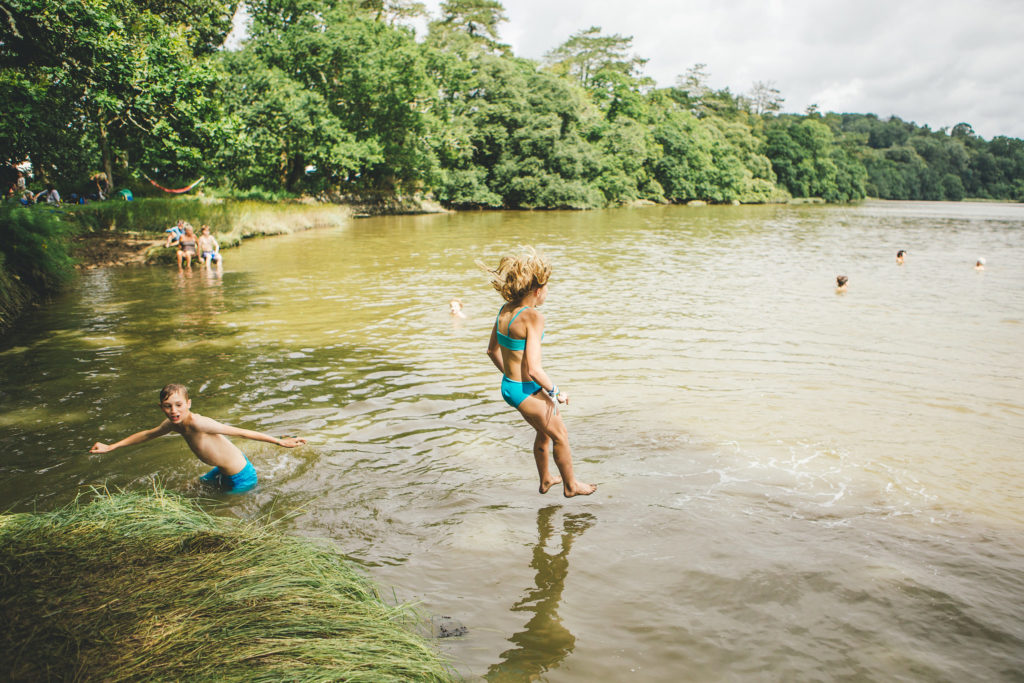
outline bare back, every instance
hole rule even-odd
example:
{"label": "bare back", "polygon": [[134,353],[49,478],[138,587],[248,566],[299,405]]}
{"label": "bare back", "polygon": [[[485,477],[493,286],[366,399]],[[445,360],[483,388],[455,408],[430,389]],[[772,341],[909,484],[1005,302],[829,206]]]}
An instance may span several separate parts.
{"label": "bare back", "polygon": [[[528,344],[535,340],[529,339],[531,324],[539,321],[543,326],[543,319],[541,315],[536,309],[521,305],[515,306],[508,304],[501,309],[496,322],[499,333],[517,340],[524,340]],[[524,381],[524,378],[529,378],[529,371],[526,350],[515,350],[499,344],[506,376],[513,381]]]}

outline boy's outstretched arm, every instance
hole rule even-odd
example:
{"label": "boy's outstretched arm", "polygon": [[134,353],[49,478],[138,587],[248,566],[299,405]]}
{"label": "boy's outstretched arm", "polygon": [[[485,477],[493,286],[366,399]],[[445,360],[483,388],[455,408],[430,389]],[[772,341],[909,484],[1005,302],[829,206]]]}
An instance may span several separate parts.
{"label": "boy's outstretched arm", "polygon": [[152,429],[141,431],[131,435],[113,444],[105,444],[97,441],[90,449],[90,453],[105,453],[120,447],[142,443],[166,434],[170,431],[170,421],[164,420],[160,425]]}
{"label": "boy's outstretched arm", "polygon": [[221,423],[211,418],[204,417],[200,419],[196,416],[195,423],[196,427],[205,432],[222,434],[226,436],[233,436],[271,443],[282,447],[293,448],[307,443],[307,439],[294,437],[277,438],[257,431],[244,429]]}

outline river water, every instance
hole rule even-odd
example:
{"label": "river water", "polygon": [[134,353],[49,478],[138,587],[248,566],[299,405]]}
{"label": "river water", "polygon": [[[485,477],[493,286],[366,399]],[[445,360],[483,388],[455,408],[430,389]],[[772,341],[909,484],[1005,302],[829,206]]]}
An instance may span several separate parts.
{"label": "river water", "polygon": [[[469,633],[436,641],[466,679],[575,681],[784,680],[1024,680],[1024,205],[871,202],[851,207],[656,207],[573,213],[489,213],[360,219],[340,227],[250,242],[228,253],[223,277],[156,267],[84,272],[68,295],[32,311],[0,344],[0,507],[15,511],[54,508],[93,484],[143,489],[153,482],[208,499],[219,515],[279,518],[291,533],[331,539],[384,587],[388,600],[415,601],[437,630],[462,624]],[[500,299],[473,263],[525,242],[543,248],[555,266],[545,313],[544,368],[573,399],[564,411],[580,479],[600,484],[594,497],[570,499],[537,493],[529,429],[498,395],[499,376],[483,353]],[[211,493],[194,482],[204,469],[176,436],[95,457],[87,448],[159,424],[158,389],[171,380],[190,385],[194,410],[249,429],[310,438],[300,450],[242,442],[262,477],[257,491],[239,497]],[[469,317],[451,320],[447,301],[461,297]],[[849,276],[849,291],[835,292],[837,274]]]}

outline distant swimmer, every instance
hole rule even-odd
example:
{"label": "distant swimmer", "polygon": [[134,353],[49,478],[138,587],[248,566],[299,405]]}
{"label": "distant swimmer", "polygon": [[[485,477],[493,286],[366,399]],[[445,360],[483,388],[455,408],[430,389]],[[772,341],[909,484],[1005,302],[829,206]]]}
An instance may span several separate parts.
{"label": "distant swimmer", "polygon": [[985,269],[985,265],[986,261],[985,261],[984,257],[979,257],[976,262],[975,269],[979,271]]}
{"label": "distant swimmer", "polygon": [[836,277],[836,293],[846,292],[847,290],[848,277],[844,275],[840,275]]}
{"label": "distant swimmer", "polygon": [[452,317],[463,318],[467,318],[463,310],[463,305],[460,299],[456,298],[452,298],[449,303],[450,314]]}
{"label": "distant swimmer", "polygon": [[160,407],[166,417],[158,426],[131,435],[112,444],[97,442],[90,448],[90,453],[105,453],[124,446],[139,444],[172,432],[182,435],[190,448],[199,460],[214,467],[200,479],[232,493],[240,493],[254,488],[257,483],[257,474],[254,467],[243,453],[226,436],[232,436],[272,443],[283,447],[292,448],[306,443],[306,439],[290,437],[279,438],[251,430],[242,429],[221,423],[213,419],[191,412],[191,401],[186,387],[179,384],[168,384],[160,392]]}
{"label": "distant swimmer", "polygon": [[[548,283],[552,270],[547,259],[530,247],[524,247],[518,254],[503,257],[495,270],[478,263],[489,275],[491,284],[507,302],[500,308],[490,335],[487,352],[493,363],[502,374],[501,395],[508,404],[517,409],[536,432],[533,451],[540,480],[539,492],[544,494],[554,485],[562,483],[564,497],[592,494],[598,486],[581,482],[575,478],[567,429],[558,410],[558,404],[569,404],[569,395],[560,390],[541,367],[541,342],[544,330],[544,316],[537,308],[545,302],[548,292]],[[554,463],[562,477],[552,475],[549,462],[553,444]]]}
{"label": "distant swimmer", "polygon": [[896,257],[896,261],[898,265],[903,265],[904,263],[906,252],[905,250],[898,250]]}

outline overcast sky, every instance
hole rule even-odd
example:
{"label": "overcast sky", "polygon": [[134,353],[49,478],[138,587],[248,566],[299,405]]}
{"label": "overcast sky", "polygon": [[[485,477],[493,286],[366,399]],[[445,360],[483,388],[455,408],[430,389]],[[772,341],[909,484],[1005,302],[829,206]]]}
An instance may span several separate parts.
{"label": "overcast sky", "polygon": [[[510,21],[500,27],[502,40],[512,45],[516,55],[537,60],[581,29],[599,25],[604,34],[632,35],[635,55],[648,59],[645,72],[661,86],[669,86],[693,64],[706,63],[713,89],[729,88],[735,93],[748,93],[754,81],[772,82],[784,97],[783,112],[802,112],[812,103],[822,111],[874,113],[885,119],[892,115],[937,129],[967,122],[986,140],[1001,134],[1024,139],[1024,0],[502,0]],[[425,0],[435,17],[441,0]]]}

